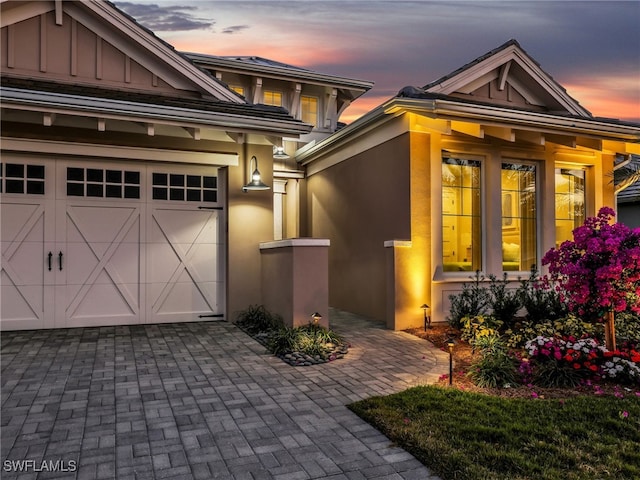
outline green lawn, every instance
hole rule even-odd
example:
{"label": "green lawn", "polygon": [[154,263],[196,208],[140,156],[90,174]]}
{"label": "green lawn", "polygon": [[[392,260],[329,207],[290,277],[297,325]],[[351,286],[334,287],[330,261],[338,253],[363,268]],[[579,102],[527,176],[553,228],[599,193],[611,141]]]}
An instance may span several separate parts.
{"label": "green lawn", "polygon": [[418,387],[386,397],[377,397],[351,404],[350,409],[387,435],[391,440],[411,453],[444,480],[515,480],[640,479],[640,398],[631,393],[626,398],[585,396],[563,400],[547,399],[500,398],[442,387]]}

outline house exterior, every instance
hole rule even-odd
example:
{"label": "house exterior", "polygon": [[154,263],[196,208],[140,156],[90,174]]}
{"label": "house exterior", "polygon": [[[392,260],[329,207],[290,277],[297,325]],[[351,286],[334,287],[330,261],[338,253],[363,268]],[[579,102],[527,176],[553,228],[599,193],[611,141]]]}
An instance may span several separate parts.
{"label": "house exterior", "polygon": [[449,309],[449,295],[459,292],[476,270],[501,277],[505,271],[511,279],[528,276],[532,265],[540,269],[543,253],[571,237],[571,231],[602,206],[615,204],[612,174],[615,157],[640,153],[640,125],[593,117],[529,56],[514,39],[422,88],[405,87],[397,95],[327,139],[300,150],[295,157],[307,172],[306,214],[301,221],[306,235],[330,239],[329,265],[331,306],[386,321],[388,328],[399,329],[420,326],[423,320],[422,304],[429,304],[432,321],[444,321]]}
{"label": "house exterior", "polygon": [[250,104],[108,2],[35,1],[31,2],[2,2],[1,37],[2,109],[1,232],[2,238],[1,329],[18,329],[107,325],[221,318],[262,299],[259,242],[273,239],[272,191],[241,192],[251,173],[250,158],[259,159],[264,182],[273,182],[273,142],[308,134],[313,128],[278,107]]}
{"label": "house exterior", "polygon": [[[249,305],[267,303],[303,322],[312,310],[327,318],[327,304],[387,322],[388,328],[401,329],[422,324],[422,304],[430,304],[433,321],[445,320],[449,297],[477,270],[515,278],[526,275],[548,249],[562,242],[583,219],[616,200],[610,178],[616,159],[640,153],[640,125],[593,117],[559,85],[513,40],[423,88],[405,87],[397,95],[346,127],[338,119],[348,105],[374,85],[370,82],[322,74],[258,57],[222,57],[178,52],[107,1],[1,2],[2,145],[0,227],[2,254],[0,277],[0,330],[92,326],[226,318]],[[245,191],[257,167],[268,189]]]}
{"label": "house exterior", "polygon": [[323,140],[345,125],[339,122],[340,116],[351,103],[373,87],[373,82],[325,74],[260,57],[252,56],[225,57],[185,52],[185,56],[244,98],[249,104],[265,104],[284,108],[295,118],[314,127],[310,132],[297,136],[272,139],[274,152],[273,181],[274,223],[274,240],[300,237],[300,208],[303,203],[301,196],[304,172],[295,160],[295,152],[303,146]]}

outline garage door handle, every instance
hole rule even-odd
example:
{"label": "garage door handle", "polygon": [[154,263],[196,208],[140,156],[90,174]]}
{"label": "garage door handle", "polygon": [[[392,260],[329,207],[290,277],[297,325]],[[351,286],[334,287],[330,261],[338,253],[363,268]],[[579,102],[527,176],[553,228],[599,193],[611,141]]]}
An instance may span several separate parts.
{"label": "garage door handle", "polygon": [[59,265],[59,270],[62,271],[63,267],[62,268],[63,263],[62,261],[63,257],[63,253],[60,251],[58,255]]}
{"label": "garage door handle", "polygon": [[52,257],[53,255],[51,251],[49,251],[48,256],[48,270],[51,271],[52,269]]}

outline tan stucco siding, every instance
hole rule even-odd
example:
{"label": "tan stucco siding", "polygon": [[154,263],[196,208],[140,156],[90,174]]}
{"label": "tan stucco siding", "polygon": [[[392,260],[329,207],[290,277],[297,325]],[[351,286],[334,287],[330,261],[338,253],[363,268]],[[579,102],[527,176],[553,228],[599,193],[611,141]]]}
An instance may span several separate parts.
{"label": "tan stucco siding", "polygon": [[262,303],[261,280],[261,260],[259,243],[273,240],[273,190],[242,192],[242,186],[248,183],[249,177],[248,166],[249,160],[254,154],[258,159],[262,181],[268,185],[273,185],[272,164],[272,147],[246,145],[246,149],[241,147],[239,167],[229,167],[228,172],[228,238],[227,310],[229,318],[233,320],[236,312],[245,309],[250,305]]}
{"label": "tan stucco siding", "polygon": [[409,165],[410,137],[405,134],[361,153],[349,159],[311,176],[307,182],[307,209],[306,216],[309,234],[314,237],[330,239],[329,258],[329,292],[330,304],[334,307],[360,313],[379,320],[385,320],[386,296],[384,241],[399,239],[409,240],[411,234]]}

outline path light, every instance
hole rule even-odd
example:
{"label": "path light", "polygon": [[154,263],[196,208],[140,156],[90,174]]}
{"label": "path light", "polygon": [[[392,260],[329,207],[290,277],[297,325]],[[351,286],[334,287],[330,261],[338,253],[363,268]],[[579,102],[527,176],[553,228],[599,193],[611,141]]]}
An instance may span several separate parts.
{"label": "path light", "polygon": [[430,307],[425,303],[419,308],[422,308],[424,312],[424,329],[426,332],[427,328],[431,328],[431,324]]}
{"label": "path light", "polygon": [[452,385],[453,381],[453,360],[452,356],[455,344],[454,338],[450,337],[449,337],[446,343],[449,354],[449,385]]}
{"label": "path light", "polygon": [[314,312],[311,316],[313,320],[313,324],[318,326],[320,319],[321,321],[322,317],[318,312]]}
{"label": "path light", "polygon": [[252,168],[255,161],[255,169],[254,169],[251,177],[251,181],[242,187],[243,192],[253,191],[268,190],[271,188],[262,182],[260,173],[258,169],[258,161],[256,156],[252,156],[250,160],[250,169]]}

